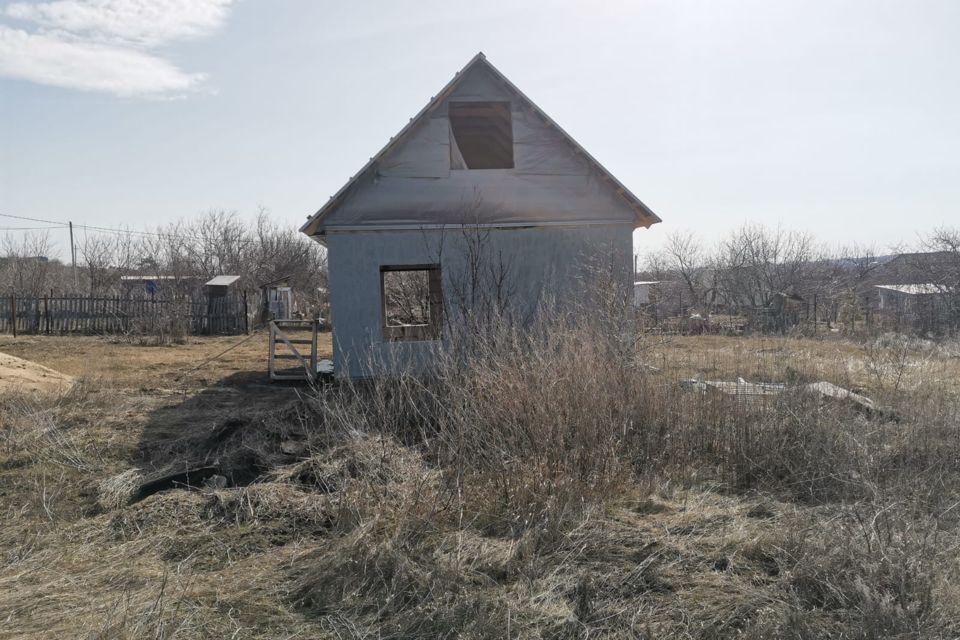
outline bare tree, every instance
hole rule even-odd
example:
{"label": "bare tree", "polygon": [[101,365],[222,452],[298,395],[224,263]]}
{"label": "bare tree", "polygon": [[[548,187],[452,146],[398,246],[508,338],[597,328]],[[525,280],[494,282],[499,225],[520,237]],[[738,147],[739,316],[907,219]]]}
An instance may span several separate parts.
{"label": "bare tree", "polygon": [[772,229],[759,225],[747,224],[729,235],[720,245],[713,265],[719,293],[732,308],[739,309],[746,307],[768,307],[776,294],[798,290],[802,287],[810,270],[815,253],[815,244],[812,236],[806,232],[785,231],[779,227]]}
{"label": "bare tree", "polygon": [[923,261],[929,284],[933,284],[939,287],[944,291],[955,291],[960,284],[960,228],[952,227],[939,227],[923,239],[922,244],[927,251],[936,254],[935,259]]}
{"label": "bare tree", "polygon": [[443,319],[448,330],[456,330],[472,336],[483,334],[493,325],[504,322],[521,321],[534,310],[515,308],[516,282],[513,261],[493,239],[494,230],[482,224],[481,213],[485,206],[479,194],[475,193],[470,201],[465,201],[453,217],[459,222],[440,229],[437,234],[424,230],[423,239],[435,262],[442,265],[445,252],[455,251],[457,268],[443,273],[444,298],[451,308],[444,310]]}
{"label": "bare tree", "polygon": [[198,275],[206,279],[225,274],[239,274],[243,269],[248,248],[251,241],[249,227],[240,220],[235,212],[227,212],[223,210],[212,210],[188,227],[189,239],[187,246]]}
{"label": "bare tree", "polygon": [[661,280],[678,278],[687,294],[687,308],[701,308],[707,301],[707,294],[710,288],[708,280],[711,276],[707,254],[698,236],[691,230],[668,232],[664,249],[648,259],[648,264],[654,266],[661,275],[656,279]]}
{"label": "bare tree", "polygon": [[16,293],[38,297],[48,288],[53,263],[49,255],[52,249],[52,245],[48,232],[38,233],[31,232],[18,239],[8,233],[2,240],[2,251],[4,255],[0,276],[6,288]]}

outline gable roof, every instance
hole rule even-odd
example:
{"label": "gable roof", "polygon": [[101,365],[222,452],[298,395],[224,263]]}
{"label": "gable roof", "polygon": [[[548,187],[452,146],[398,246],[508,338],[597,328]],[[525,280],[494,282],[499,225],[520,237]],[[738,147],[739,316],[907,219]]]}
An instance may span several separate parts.
{"label": "gable roof", "polygon": [[312,237],[320,232],[322,221],[344,201],[354,185],[378,165],[385,156],[404,142],[415,128],[443,103],[457,88],[470,71],[482,67],[554,130],[585,160],[634,213],[636,226],[648,227],[662,220],[614,176],[488,61],[481,51],[470,60],[418,114],[414,117],[374,156],[301,227],[300,231]]}

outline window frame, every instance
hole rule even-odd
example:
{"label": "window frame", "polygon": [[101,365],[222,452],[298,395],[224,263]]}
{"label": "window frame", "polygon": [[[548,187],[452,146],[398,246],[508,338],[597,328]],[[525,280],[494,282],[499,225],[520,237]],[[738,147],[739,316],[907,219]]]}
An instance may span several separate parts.
{"label": "window frame", "polygon": [[[422,342],[439,340],[441,336],[443,314],[442,272],[440,263],[422,263],[420,264],[397,264],[381,265],[379,269],[380,279],[380,321],[384,342]],[[388,324],[386,286],[386,274],[400,272],[417,272],[419,271],[427,272],[429,322],[425,324],[396,326]]]}

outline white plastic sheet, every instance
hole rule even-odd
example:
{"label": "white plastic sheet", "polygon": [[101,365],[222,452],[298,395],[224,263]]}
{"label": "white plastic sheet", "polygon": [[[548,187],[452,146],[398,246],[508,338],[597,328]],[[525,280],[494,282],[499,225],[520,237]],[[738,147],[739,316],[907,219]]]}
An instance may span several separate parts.
{"label": "white plastic sheet", "polygon": [[[305,230],[310,234],[340,228],[461,224],[541,224],[545,223],[638,222],[637,208],[612,184],[606,173],[565,136],[508,87],[487,64],[468,67],[446,99],[424,112],[399,141],[380,156]],[[452,134],[446,106],[451,101],[510,101],[514,151],[514,169],[467,170]]]}

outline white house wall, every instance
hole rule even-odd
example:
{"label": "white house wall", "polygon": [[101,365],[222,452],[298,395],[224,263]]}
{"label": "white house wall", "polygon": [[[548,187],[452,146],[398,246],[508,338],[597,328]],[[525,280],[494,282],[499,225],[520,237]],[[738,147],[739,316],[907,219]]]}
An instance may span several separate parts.
{"label": "white house wall", "polygon": [[[380,266],[440,264],[446,313],[456,315],[455,301],[451,294],[467,269],[463,248],[467,241],[462,230],[371,231],[331,233],[327,238],[330,296],[335,368],[338,376],[363,377],[371,375],[371,362],[378,374],[403,369],[422,370],[428,365],[435,342],[384,342],[380,277]],[[509,267],[516,309],[523,313],[535,309],[545,295],[556,296],[562,305],[573,306],[589,297],[589,288],[596,283],[598,270],[629,265],[632,251],[632,222],[618,225],[492,229],[487,241],[498,261]],[[622,274],[625,295],[629,290],[629,273]]]}

